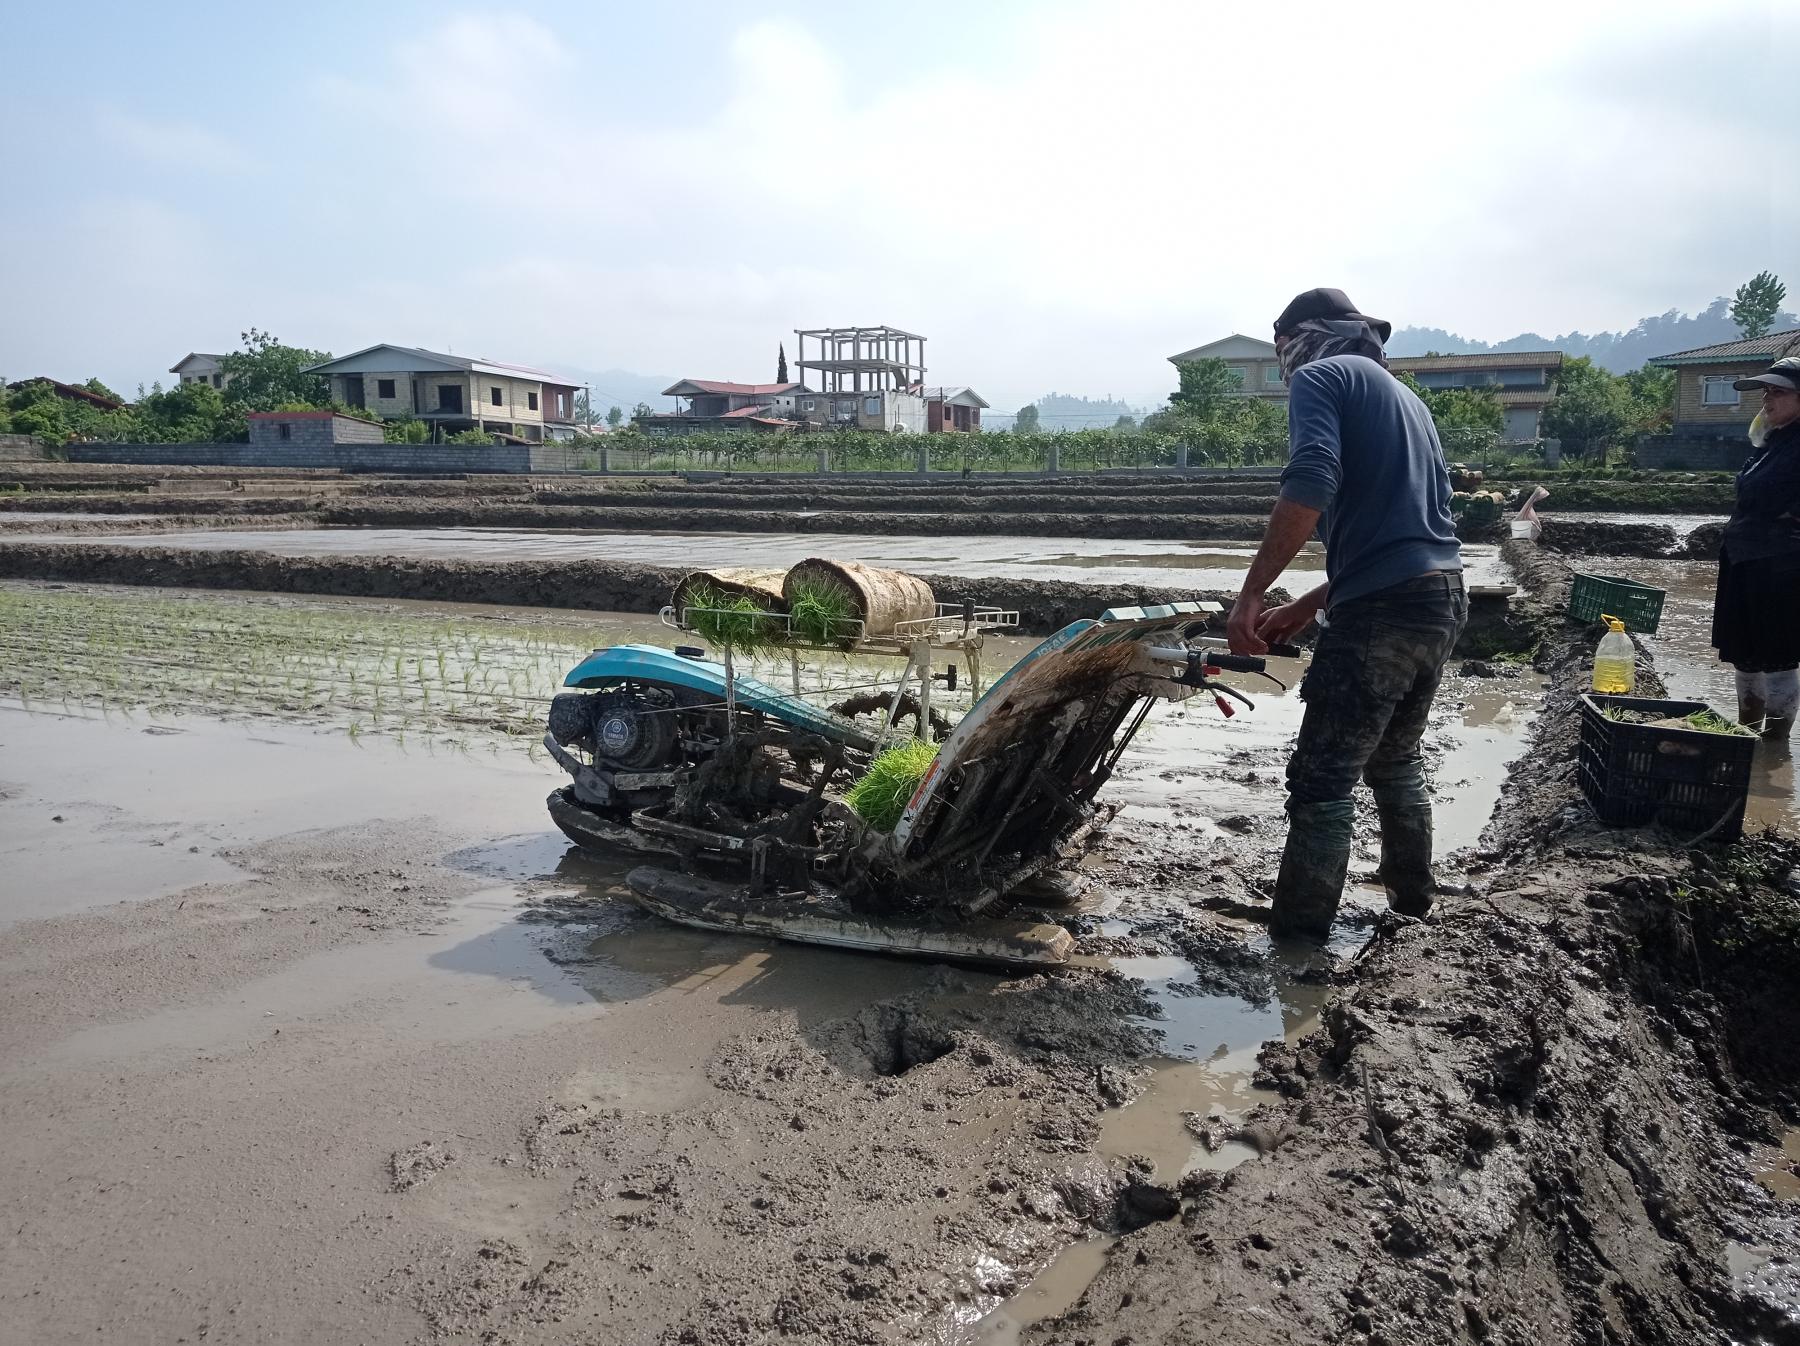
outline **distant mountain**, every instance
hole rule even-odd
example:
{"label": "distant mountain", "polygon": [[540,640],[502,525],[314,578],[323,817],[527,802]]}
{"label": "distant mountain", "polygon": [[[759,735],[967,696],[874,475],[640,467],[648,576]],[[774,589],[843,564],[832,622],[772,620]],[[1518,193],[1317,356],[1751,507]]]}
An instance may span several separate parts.
{"label": "distant mountain", "polygon": [[[1044,430],[1073,430],[1112,427],[1120,415],[1128,415],[1140,420],[1148,409],[1135,407],[1124,401],[1110,397],[1094,398],[1051,392],[1037,399],[1040,427]],[[995,428],[1008,428],[1011,424],[1014,412],[997,408],[983,416],[984,423],[992,422]]]}
{"label": "distant mountain", "polygon": [[[1700,314],[1689,316],[1672,309],[1663,314],[1642,319],[1627,332],[1572,333],[1551,337],[1529,332],[1494,343],[1473,340],[1436,328],[1405,327],[1396,332],[1386,346],[1389,354],[1400,356],[1423,355],[1433,351],[1446,354],[1540,350],[1560,350],[1571,356],[1589,356],[1597,364],[1618,375],[1640,368],[1653,357],[1739,339],[1740,332],[1729,316],[1729,300],[1721,296]],[[1774,331],[1800,327],[1800,317],[1785,312],[1776,319]]]}
{"label": "distant mountain", "polygon": [[618,405],[628,417],[636,403],[642,402],[659,411],[670,410],[672,404],[662,391],[677,381],[677,376],[648,376],[619,369],[588,371],[558,363],[549,363],[545,367],[590,388],[594,407],[602,414],[609,406]]}

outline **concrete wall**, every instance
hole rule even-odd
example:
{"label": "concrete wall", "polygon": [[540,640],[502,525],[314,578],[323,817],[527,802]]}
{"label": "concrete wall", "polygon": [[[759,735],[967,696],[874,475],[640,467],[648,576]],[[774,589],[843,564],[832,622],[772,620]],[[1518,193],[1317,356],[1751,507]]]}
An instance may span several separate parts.
{"label": "concrete wall", "polygon": [[42,444],[34,437],[27,435],[0,434],[0,461],[45,461],[48,455]]}
{"label": "concrete wall", "polygon": [[250,445],[256,447],[279,447],[312,448],[341,444],[379,444],[385,442],[382,424],[345,416],[325,416],[296,413],[288,416],[251,416],[248,420]]}
{"label": "concrete wall", "polygon": [[562,470],[567,455],[563,449],[508,445],[476,446],[387,444],[77,444],[69,445],[70,462],[152,465],[195,465],[232,467],[333,468],[348,471],[408,472],[524,472]]}
{"label": "concrete wall", "polygon": [[1752,450],[1748,439],[1741,434],[1696,436],[1688,435],[1648,436],[1638,439],[1635,449],[1635,461],[1638,468],[1698,471],[1738,471]]}

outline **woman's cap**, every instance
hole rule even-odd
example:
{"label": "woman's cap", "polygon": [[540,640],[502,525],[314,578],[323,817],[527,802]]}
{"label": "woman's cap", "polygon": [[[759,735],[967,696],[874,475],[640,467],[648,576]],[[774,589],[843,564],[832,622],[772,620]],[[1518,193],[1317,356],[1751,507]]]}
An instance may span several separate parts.
{"label": "woman's cap", "polygon": [[1778,360],[1764,373],[1735,381],[1733,386],[1736,390],[1749,391],[1767,387],[1785,391],[1800,392],[1800,357],[1789,356]]}
{"label": "woman's cap", "polygon": [[1309,290],[1295,297],[1273,324],[1276,335],[1293,330],[1302,322],[1311,319],[1338,320],[1358,320],[1368,323],[1384,345],[1391,335],[1392,328],[1389,322],[1359,312],[1341,289],[1325,287]]}

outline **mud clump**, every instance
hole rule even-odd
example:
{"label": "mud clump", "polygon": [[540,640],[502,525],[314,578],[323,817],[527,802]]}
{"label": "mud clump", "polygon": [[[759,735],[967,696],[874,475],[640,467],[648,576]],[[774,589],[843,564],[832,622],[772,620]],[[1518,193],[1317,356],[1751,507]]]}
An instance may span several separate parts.
{"label": "mud clump", "polygon": [[394,1152],[389,1161],[390,1189],[397,1193],[408,1192],[430,1181],[454,1162],[456,1156],[452,1151],[435,1141],[425,1140],[404,1149]]}
{"label": "mud clump", "polygon": [[1154,1035],[1133,1023],[1152,1008],[1141,986],[1115,975],[1081,970],[1004,982],[982,974],[935,973],[920,989],[823,1023],[776,1025],[723,1042],[706,1065],[713,1102],[662,1114],[559,1102],[547,1105],[519,1141],[526,1176],[560,1197],[561,1211],[535,1230],[529,1246],[468,1236],[436,1262],[420,1262],[392,1280],[445,1339],[542,1340],[546,1323],[581,1324],[581,1339],[628,1342],[864,1342],[939,1339],[957,1317],[983,1313],[1068,1243],[1123,1220],[1168,1217],[1168,1195],[1092,1155],[1104,1109],[1103,1068],[1132,1069],[1156,1051]]}

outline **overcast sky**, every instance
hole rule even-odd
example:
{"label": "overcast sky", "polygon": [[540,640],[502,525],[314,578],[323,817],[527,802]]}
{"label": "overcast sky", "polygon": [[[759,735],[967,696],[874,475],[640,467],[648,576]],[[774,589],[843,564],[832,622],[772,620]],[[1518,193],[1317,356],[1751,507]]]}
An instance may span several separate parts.
{"label": "overcast sky", "polygon": [[549,366],[747,380],[772,378],[775,348],[795,327],[888,323],[927,335],[931,382],[970,383],[1005,410],[1052,389],[1154,403],[1173,383],[1167,355],[1236,330],[1260,335],[1296,290],[1335,283],[1368,312],[1481,338],[1615,328],[1670,307],[1694,310],[1766,267],[1800,291],[1800,131],[1787,103],[1800,73],[1800,2],[1604,3],[1224,5],[1192,0],[860,3],[456,4],[146,5],[142,3],[9,6],[0,107],[0,375],[100,378],[128,393],[192,350],[231,350],[247,325],[339,354],[384,340]]}

